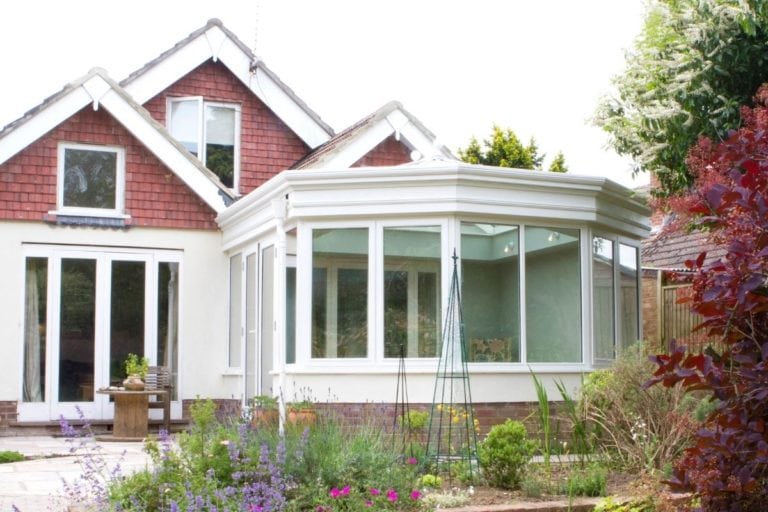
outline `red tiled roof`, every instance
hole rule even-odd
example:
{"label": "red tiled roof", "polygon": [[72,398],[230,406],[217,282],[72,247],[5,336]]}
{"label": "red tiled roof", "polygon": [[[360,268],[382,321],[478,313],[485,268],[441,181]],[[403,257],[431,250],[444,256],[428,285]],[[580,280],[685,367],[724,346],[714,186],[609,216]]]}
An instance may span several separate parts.
{"label": "red tiled roof", "polygon": [[700,231],[684,232],[678,229],[662,230],[643,241],[642,248],[642,265],[646,268],[654,268],[674,270],[686,270],[685,260],[695,260],[701,252],[707,252],[706,263],[719,259],[727,252],[723,246],[715,246],[708,241],[708,234]]}

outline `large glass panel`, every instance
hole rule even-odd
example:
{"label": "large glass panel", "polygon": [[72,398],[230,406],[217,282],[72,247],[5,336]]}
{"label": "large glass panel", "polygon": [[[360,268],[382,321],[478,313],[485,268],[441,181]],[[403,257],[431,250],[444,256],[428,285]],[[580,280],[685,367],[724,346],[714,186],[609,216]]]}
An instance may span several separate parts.
{"label": "large glass panel", "polygon": [[242,303],[241,297],[242,287],[242,254],[236,254],[230,258],[230,275],[229,310],[229,367],[240,367],[241,363]]}
{"label": "large glass panel", "polygon": [[230,188],[234,186],[235,150],[235,130],[236,110],[232,107],[206,105],[206,114],[205,119],[206,133],[205,138],[206,150],[205,165],[218,176],[224,185]]}
{"label": "large glass panel", "polygon": [[61,259],[61,266],[59,363],[58,401],[62,402],[93,401],[94,389],[95,306],[96,260],[84,259]]}
{"label": "large glass panel", "polygon": [[525,232],[526,348],[528,362],[582,362],[581,342],[581,306],[579,230],[541,227],[526,227]]}
{"label": "large glass panel", "polygon": [[286,362],[288,364],[293,364],[296,360],[296,267],[287,267],[286,272]]}
{"label": "large glass panel", "polygon": [[174,262],[160,262],[158,266],[158,279],[157,288],[158,292],[157,343],[157,360],[159,365],[170,367],[172,376],[172,400],[177,400],[178,388],[178,278],[179,263]]}
{"label": "large glass panel", "polygon": [[175,100],[170,103],[170,113],[169,130],[176,140],[182,143],[187,150],[195,156],[199,156],[200,120],[200,100],[196,99],[189,100]]}
{"label": "large glass panel", "polygon": [[593,326],[595,359],[613,359],[615,355],[614,302],[614,245],[612,241],[599,237],[594,237],[592,243],[593,308]]}
{"label": "large glass panel", "polygon": [[145,309],[145,263],[132,261],[113,261],[111,267],[111,280],[110,343],[110,385],[118,385],[126,376],[123,364],[129,352],[144,357]]}
{"label": "large glass panel", "polygon": [[441,235],[439,226],[384,228],[384,330],[385,334],[384,347],[385,357],[399,357],[401,352],[406,357],[435,357],[439,356],[440,301]]}
{"label": "large glass panel", "polygon": [[635,342],[639,339],[638,276],[638,252],[637,248],[623,244],[619,244],[619,251],[621,298],[621,315],[622,335],[621,339],[622,347],[627,347]]}
{"label": "large glass panel", "polygon": [[63,207],[75,207],[109,209],[116,209],[117,161],[117,153],[113,151],[102,151],[87,149],[64,148],[63,188]]}
{"label": "large glass panel", "polygon": [[469,361],[477,362],[520,362],[520,353],[519,230],[517,226],[481,223],[461,223],[461,234],[462,296],[463,314]]}
{"label": "large glass panel", "polygon": [[47,258],[26,258],[26,280],[24,310],[24,368],[23,401],[28,402],[41,402],[45,400],[46,351],[47,313],[47,274],[48,262]]}
{"label": "large glass panel", "polygon": [[368,275],[368,228],[350,228],[348,229],[321,229],[313,231],[313,258],[312,357],[319,358],[337,358],[366,357],[368,333],[367,329]]}
{"label": "large glass panel", "polygon": [[257,276],[257,255],[254,252],[246,257],[246,271],[245,284],[246,288],[245,299],[245,356],[244,360],[245,368],[244,372],[245,382],[245,392],[248,399],[256,395],[256,369],[257,311],[256,298],[257,284],[256,280]]}
{"label": "large glass panel", "polygon": [[273,367],[274,313],[274,281],[275,253],[274,246],[268,246],[262,250],[261,309],[262,316],[261,321],[261,332],[259,362],[260,368],[260,388],[257,393],[272,395],[272,377],[270,373]]}

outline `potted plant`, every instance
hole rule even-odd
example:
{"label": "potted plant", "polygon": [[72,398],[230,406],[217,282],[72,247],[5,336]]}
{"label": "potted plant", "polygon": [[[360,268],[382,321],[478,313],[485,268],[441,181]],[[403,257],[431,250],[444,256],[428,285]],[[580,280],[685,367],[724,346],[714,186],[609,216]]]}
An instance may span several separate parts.
{"label": "potted plant", "polygon": [[149,365],[149,360],[145,357],[140,357],[133,353],[129,353],[125,360],[124,365],[127,377],[123,382],[123,385],[126,390],[133,391],[140,391],[144,389],[144,379],[148,371]]}
{"label": "potted plant", "polygon": [[292,424],[305,425],[312,425],[316,422],[317,416],[314,401],[309,390],[305,388],[302,389],[301,398],[294,394],[294,400],[286,404],[286,409],[287,421]]}
{"label": "potted plant", "polygon": [[253,428],[266,427],[272,427],[277,425],[279,416],[277,397],[265,395],[256,395],[251,401],[251,424]]}

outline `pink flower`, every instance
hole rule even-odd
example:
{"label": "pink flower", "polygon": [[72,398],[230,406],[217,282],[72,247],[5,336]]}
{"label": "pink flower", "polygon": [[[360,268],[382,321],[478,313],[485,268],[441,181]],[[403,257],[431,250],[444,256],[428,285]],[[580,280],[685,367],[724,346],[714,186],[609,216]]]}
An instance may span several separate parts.
{"label": "pink flower", "polygon": [[387,500],[391,502],[393,502],[397,501],[398,497],[398,496],[397,492],[393,489],[389,489],[386,494]]}
{"label": "pink flower", "polygon": [[410,465],[414,465],[418,464],[418,460],[414,457],[409,457],[406,461],[406,463]]}
{"label": "pink flower", "polygon": [[316,509],[316,512],[326,512],[326,509],[322,505],[318,505]]}
{"label": "pink flower", "polygon": [[417,490],[413,490],[410,494],[410,498],[413,500],[418,500],[421,498],[422,494],[421,492]]}
{"label": "pink flower", "polygon": [[373,506],[373,502],[370,500],[366,500],[365,502],[365,506],[367,507],[371,507]]}
{"label": "pink flower", "polygon": [[377,496],[381,494],[381,492],[379,489],[375,488],[371,488],[370,490],[370,494],[373,496]]}
{"label": "pink flower", "polygon": [[344,496],[348,495],[350,492],[350,486],[348,485],[344,487],[343,487],[341,491],[340,492],[341,495]]}
{"label": "pink flower", "polygon": [[330,497],[333,498],[338,498],[341,494],[342,491],[334,487],[329,492]]}

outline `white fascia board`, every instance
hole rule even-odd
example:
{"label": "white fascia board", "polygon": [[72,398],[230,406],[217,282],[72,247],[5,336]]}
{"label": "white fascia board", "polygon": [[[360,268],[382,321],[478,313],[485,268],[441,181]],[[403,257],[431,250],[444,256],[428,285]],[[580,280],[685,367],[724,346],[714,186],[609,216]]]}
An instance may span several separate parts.
{"label": "white fascia board", "polygon": [[8,133],[0,139],[0,164],[4,163],[13,156],[31,144],[52,129],[67,120],[85,106],[92,102],[92,98],[83,87],[77,87],[48,105]]}
{"label": "white fascia board", "polygon": [[156,64],[139,76],[123,87],[141,106],[211,57],[211,49],[205,37],[198,37],[182,47],[166,58]]}
{"label": "white fascia board", "polygon": [[311,148],[315,148],[329,139],[330,135],[276,83],[263,71],[257,68],[255,72],[251,72],[252,59],[217,26],[212,26],[205,32],[153,66],[124,87],[138,103],[143,104],[210,58],[221,62],[293,131]]}
{"label": "white fascia board", "polygon": [[100,101],[104,108],[109,112],[175,174],[218,214],[225,209],[226,205],[218,187],[165,137],[116,92],[112,90],[103,96]]}
{"label": "white fascia board", "polygon": [[453,158],[450,154],[446,154],[435,146],[435,140],[426,134],[414,124],[411,121],[401,110],[397,109],[389,114],[386,119],[400,137],[406,139],[410,145],[421,154],[423,158],[431,159],[436,158]]}
{"label": "white fascia board", "polygon": [[388,137],[394,133],[392,127],[383,119],[377,122],[370,127],[363,133],[348,143],[339,151],[332,155],[314,168],[345,168],[350,167],[366,155]]}

